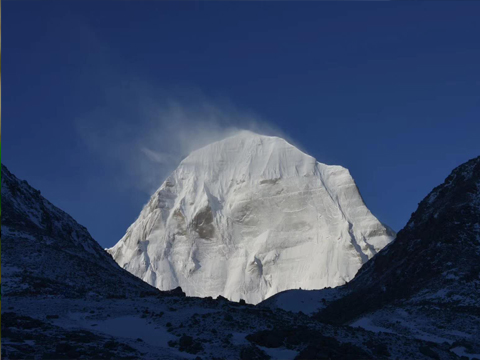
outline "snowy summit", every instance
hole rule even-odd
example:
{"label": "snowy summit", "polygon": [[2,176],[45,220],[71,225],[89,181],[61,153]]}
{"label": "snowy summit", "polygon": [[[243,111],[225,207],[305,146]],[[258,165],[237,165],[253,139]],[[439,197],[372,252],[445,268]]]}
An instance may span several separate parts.
{"label": "snowy summit", "polygon": [[318,162],[283,139],[242,131],[236,135],[214,143],[193,152],[186,157],[155,193],[121,240],[109,251],[120,266],[161,290],[173,289],[179,286],[190,296],[215,297],[221,295],[232,300],[244,299],[250,303],[257,303],[281,291],[295,288],[316,289],[341,285],[351,280],[363,264],[394,239],[395,233],[377,220],[367,208],[349,171],[341,166],[330,166]]}

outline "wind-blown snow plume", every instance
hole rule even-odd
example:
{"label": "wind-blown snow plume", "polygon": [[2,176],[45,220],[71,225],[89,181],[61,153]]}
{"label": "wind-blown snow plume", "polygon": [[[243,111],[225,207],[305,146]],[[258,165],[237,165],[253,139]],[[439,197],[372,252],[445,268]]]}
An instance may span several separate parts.
{"label": "wind-blown snow plume", "polygon": [[133,187],[149,194],[153,193],[184,157],[193,151],[206,145],[232,135],[241,130],[249,130],[268,135],[286,136],[277,128],[263,120],[257,115],[250,112],[240,111],[227,101],[210,101],[202,97],[194,96],[194,100],[186,100],[181,97],[175,99],[157,100],[127,90],[108,97],[117,104],[108,106],[85,115],[77,122],[79,133],[90,149],[101,158],[106,160],[106,166],[113,166],[122,187],[127,188]]}

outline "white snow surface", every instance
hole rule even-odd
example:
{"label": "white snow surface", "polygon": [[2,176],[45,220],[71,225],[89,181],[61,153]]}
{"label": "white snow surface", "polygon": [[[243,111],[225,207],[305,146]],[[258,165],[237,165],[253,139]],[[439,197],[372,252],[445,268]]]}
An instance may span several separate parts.
{"label": "white snow surface", "polygon": [[128,229],[124,237],[113,247],[107,250],[122,267],[159,289],[166,290],[180,286],[188,296],[204,297],[221,295],[235,301],[242,299],[255,304],[281,291],[292,289],[318,289],[341,285],[351,280],[363,264],[394,239],[395,233],[378,221],[365,205],[355,183],[348,170],[342,167],[322,164],[282,139],[243,131],[236,135],[214,143],[191,153],[166,180],[153,195],[136,220]]}

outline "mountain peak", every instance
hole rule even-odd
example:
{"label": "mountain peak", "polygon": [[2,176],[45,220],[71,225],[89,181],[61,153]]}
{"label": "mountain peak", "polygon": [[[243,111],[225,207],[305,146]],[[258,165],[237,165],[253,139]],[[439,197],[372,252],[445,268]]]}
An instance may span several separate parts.
{"label": "mountain peak", "polygon": [[312,157],[304,153],[283,139],[278,137],[261,135],[248,131],[240,131],[234,135],[208,145],[193,152],[184,159],[168,181],[173,182],[176,174],[195,173],[196,177],[207,181],[217,179],[222,187],[229,187],[229,183],[233,180],[250,181],[272,180],[300,176],[312,176],[318,171],[317,167],[325,166],[319,163]]}
{"label": "mountain peak", "polygon": [[264,135],[248,130],[240,130],[225,138],[209,144],[192,152],[189,156],[199,153],[216,152],[223,150],[227,151],[233,149],[244,150],[252,148],[264,146],[287,147],[296,148],[284,139],[276,136],[270,136]]}
{"label": "mountain peak", "polygon": [[191,296],[222,296],[235,300],[243,299],[251,303],[256,303],[280,291],[300,287],[310,289],[341,285],[352,278],[362,265],[393,239],[394,234],[377,220],[366,207],[350,174],[345,168],[321,164],[281,138],[261,135],[246,130],[199,149],[187,156],[156,192],[122,239],[109,251],[121,266],[151,284],[163,290],[180,286]]}

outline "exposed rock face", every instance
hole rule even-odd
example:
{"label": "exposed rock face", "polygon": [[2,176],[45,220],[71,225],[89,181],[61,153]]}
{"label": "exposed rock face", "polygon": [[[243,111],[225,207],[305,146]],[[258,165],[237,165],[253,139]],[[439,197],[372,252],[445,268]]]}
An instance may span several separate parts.
{"label": "exposed rock face", "polygon": [[332,303],[319,317],[336,322],[347,322],[361,315],[378,309],[386,305],[396,304],[430,306],[434,308],[480,315],[480,156],[454,169],[442,185],[438,186],[421,202],[404,229],[398,233],[397,239],[364,266],[359,272],[355,279],[344,287],[350,294]]}
{"label": "exposed rock face", "polygon": [[353,278],[360,267],[393,239],[395,234],[376,219],[366,207],[348,170],[339,166],[328,166],[320,163],[280,138],[263,136],[248,132],[242,132],[237,135],[212,144],[194,152],[186,158],[150,199],[135,223],[131,225],[122,239],[109,251],[120,266],[163,291],[180,286],[190,296],[223,296],[233,300],[245,299],[248,303],[256,303],[280,291],[296,288],[313,289],[341,285]]}

